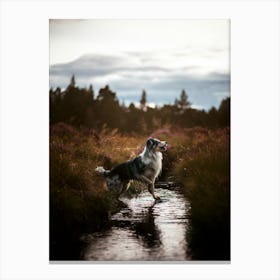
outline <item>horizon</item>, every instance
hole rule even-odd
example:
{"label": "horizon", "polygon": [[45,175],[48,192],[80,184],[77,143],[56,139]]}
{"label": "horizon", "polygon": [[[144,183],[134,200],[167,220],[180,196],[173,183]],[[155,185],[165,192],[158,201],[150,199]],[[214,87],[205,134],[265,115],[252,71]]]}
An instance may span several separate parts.
{"label": "horizon", "polygon": [[218,108],[222,100],[230,96],[229,37],[229,20],[50,20],[50,88],[66,88],[73,73],[78,86],[87,87],[92,83],[95,94],[108,83],[112,91],[116,92],[120,103],[138,103],[143,89],[147,92],[148,103],[159,106],[174,103],[175,98],[179,98],[182,90],[186,91],[194,108],[208,110],[213,107]]}
{"label": "horizon", "polygon": [[[93,89],[94,95],[94,99],[96,99],[99,93],[99,90],[106,87],[107,86],[109,86],[110,90],[116,93],[116,97],[119,103],[119,105],[123,105],[128,108],[132,103],[136,108],[140,109],[141,104],[140,106],[140,100],[142,93],[143,92],[140,92],[138,97],[138,101],[131,101],[123,99],[123,100],[119,99],[118,94],[118,93],[113,90],[110,86],[111,85],[105,85],[102,87],[97,91],[94,90],[94,87]],[[173,102],[165,103],[159,103],[149,102],[149,96],[146,90],[142,89],[145,90],[147,95],[146,94],[147,99],[146,106],[150,108],[161,108],[167,105],[171,106],[175,105],[175,99],[180,99],[181,91],[178,95],[174,100]],[[204,108],[191,103],[191,100],[190,103],[189,108],[201,111],[203,111],[203,110],[207,112],[213,108],[214,108],[218,109],[222,101],[228,98],[230,98],[230,96],[225,96],[218,105],[217,107],[213,106],[207,109]],[[48,89],[53,91],[53,92],[58,88],[60,88],[61,93],[66,91],[68,85],[69,87],[70,83],[71,77],[67,86],[63,88],[58,87],[56,88],[51,87]],[[75,87],[79,89],[89,89],[90,84],[86,86],[80,86],[75,82]],[[74,74],[75,81],[76,81],[76,76]]]}

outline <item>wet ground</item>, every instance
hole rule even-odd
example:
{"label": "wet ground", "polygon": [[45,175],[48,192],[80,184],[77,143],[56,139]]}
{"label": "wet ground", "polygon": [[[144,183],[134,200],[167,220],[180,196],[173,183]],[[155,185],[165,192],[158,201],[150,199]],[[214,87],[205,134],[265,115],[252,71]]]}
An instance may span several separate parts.
{"label": "wet ground", "polygon": [[96,261],[180,261],[189,260],[188,247],[186,236],[187,229],[189,225],[188,216],[190,205],[183,196],[178,189],[157,188],[155,193],[161,197],[161,202],[154,203],[154,200],[148,192],[144,191],[138,196],[132,199],[120,198],[127,206],[111,217],[112,226],[106,231],[99,232],[85,235],[81,237],[82,241],[86,244],[81,254],[81,258],[85,260]]}

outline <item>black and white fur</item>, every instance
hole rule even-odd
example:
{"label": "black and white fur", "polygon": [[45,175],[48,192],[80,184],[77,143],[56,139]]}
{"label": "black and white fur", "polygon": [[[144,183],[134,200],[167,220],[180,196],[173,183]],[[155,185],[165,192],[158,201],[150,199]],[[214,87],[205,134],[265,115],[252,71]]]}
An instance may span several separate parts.
{"label": "black and white fur", "polygon": [[128,189],[130,180],[136,180],[141,182],[147,185],[149,191],[155,200],[160,198],[154,194],[154,184],[156,179],[159,175],[161,171],[162,167],[162,152],[167,150],[167,142],[156,139],[151,138],[147,140],[146,145],[142,153],[135,158],[126,162],[120,164],[116,166],[110,170],[106,170],[102,167],[98,167],[94,170],[99,174],[102,175],[106,178],[106,182],[109,189],[114,191],[119,189],[120,191],[119,196]]}

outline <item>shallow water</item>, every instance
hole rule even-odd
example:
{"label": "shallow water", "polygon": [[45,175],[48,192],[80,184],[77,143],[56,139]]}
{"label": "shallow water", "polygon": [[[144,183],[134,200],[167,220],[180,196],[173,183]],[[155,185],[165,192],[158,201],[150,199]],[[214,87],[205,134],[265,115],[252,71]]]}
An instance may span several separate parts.
{"label": "shallow water", "polygon": [[85,260],[100,261],[162,261],[166,260],[175,261],[181,261],[190,259],[186,237],[187,228],[189,224],[187,216],[190,206],[181,193],[177,190],[173,190],[157,188],[155,193],[161,197],[161,202],[154,203],[153,197],[146,191],[142,192],[138,197],[130,199],[126,198],[121,199],[127,206],[111,217],[112,225],[109,230],[101,232],[85,235],[81,238],[86,245],[81,254],[81,258]]}

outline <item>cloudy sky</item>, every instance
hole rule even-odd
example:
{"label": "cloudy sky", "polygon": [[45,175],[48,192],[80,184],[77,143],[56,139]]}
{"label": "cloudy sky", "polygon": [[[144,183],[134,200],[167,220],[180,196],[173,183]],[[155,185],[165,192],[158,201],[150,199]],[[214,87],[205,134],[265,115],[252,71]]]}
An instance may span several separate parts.
{"label": "cloudy sky", "polygon": [[230,67],[229,63],[230,51],[230,25],[229,20],[135,20],[50,20],[50,87],[58,87],[65,88],[69,83],[71,75],[75,74],[77,86],[84,87],[93,84],[96,95],[100,88],[108,84],[112,90],[116,92],[120,102],[130,103],[139,101],[142,90],[146,89],[148,101],[151,105],[173,104],[176,97],[180,96],[182,89],[186,90],[193,107],[207,110],[213,106],[218,107],[221,100],[230,95]]}

